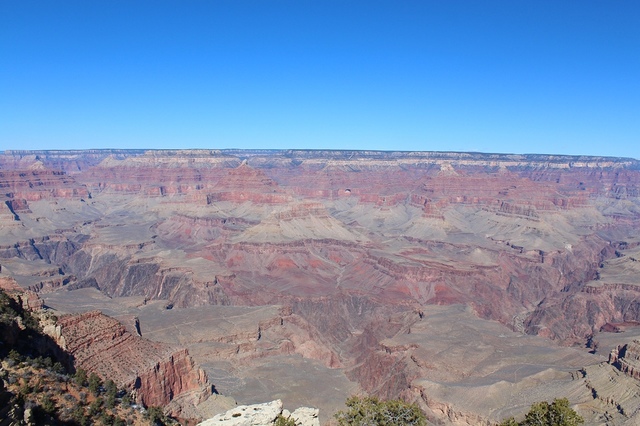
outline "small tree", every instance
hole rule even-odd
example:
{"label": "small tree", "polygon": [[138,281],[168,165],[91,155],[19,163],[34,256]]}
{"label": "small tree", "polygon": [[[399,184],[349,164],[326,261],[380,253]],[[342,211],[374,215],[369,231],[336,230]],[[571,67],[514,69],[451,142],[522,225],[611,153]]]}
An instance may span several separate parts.
{"label": "small tree", "polygon": [[55,403],[50,397],[48,394],[44,394],[41,403],[42,408],[47,414],[51,416],[55,415],[55,414],[57,410]]}
{"label": "small tree", "polygon": [[83,407],[79,405],[76,405],[73,409],[71,415],[74,420],[79,424],[86,424],[87,420]]}
{"label": "small tree", "polygon": [[132,402],[131,396],[127,392],[122,398],[121,402],[124,407],[128,409]]}
{"label": "small tree", "polygon": [[165,425],[167,420],[163,412],[162,408],[154,406],[152,406],[147,409],[146,415],[152,425]]}
{"label": "small tree", "polygon": [[90,374],[88,381],[89,385],[89,389],[94,395],[98,395],[100,387],[102,384],[102,382],[100,378],[97,374],[93,373]]}
{"label": "small tree", "polygon": [[110,409],[114,408],[116,399],[117,391],[117,387],[113,380],[109,379],[104,383],[105,391],[105,406]]}
{"label": "small tree", "polygon": [[84,386],[87,381],[87,371],[81,368],[78,368],[74,376],[74,382],[79,386]]}
{"label": "small tree", "polygon": [[101,398],[97,398],[90,404],[89,409],[89,416],[94,417],[98,414],[102,412],[102,408],[103,402]]}
{"label": "small tree", "polygon": [[65,370],[63,366],[60,362],[55,362],[52,367],[52,371],[56,373],[61,374],[65,372]]}
{"label": "small tree", "polygon": [[554,425],[575,426],[584,423],[584,419],[573,410],[570,406],[569,400],[565,397],[560,399],[555,399],[550,407],[548,416],[550,424]]}
{"label": "small tree", "polygon": [[507,419],[500,423],[499,426],[576,426],[584,423],[584,419],[573,410],[570,406],[567,398],[556,399],[550,404],[544,401],[533,404],[522,422],[516,422],[514,418]]}
{"label": "small tree", "polygon": [[362,397],[352,396],[346,401],[347,411],[339,411],[335,416],[340,426],[359,426],[363,425],[372,426],[422,426],[426,424],[426,417],[416,404],[409,404],[401,400],[380,401],[377,397]]}
{"label": "small tree", "polygon": [[110,379],[104,383],[104,385],[105,391],[107,395],[111,395],[112,393],[115,397],[116,396],[117,392],[117,387],[114,381]]}
{"label": "small tree", "polygon": [[105,398],[105,407],[109,409],[113,409],[115,407],[116,401],[115,394],[107,394]]}
{"label": "small tree", "polygon": [[22,362],[23,358],[21,354],[16,350],[15,349],[11,349],[8,354],[9,359],[10,359],[16,363],[18,363]]}
{"label": "small tree", "polygon": [[105,426],[109,426],[113,425],[114,421],[114,416],[106,412],[103,412],[100,416],[100,420],[101,424]]}
{"label": "small tree", "polygon": [[33,388],[26,379],[22,379],[22,383],[18,390],[20,397],[21,395],[24,399],[25,397],[33,392]]}

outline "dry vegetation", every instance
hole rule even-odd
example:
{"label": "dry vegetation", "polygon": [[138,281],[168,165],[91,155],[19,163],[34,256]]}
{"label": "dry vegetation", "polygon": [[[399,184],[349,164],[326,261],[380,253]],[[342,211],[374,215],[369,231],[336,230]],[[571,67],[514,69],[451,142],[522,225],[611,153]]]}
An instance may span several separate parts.
{"label": "dry vegetation", "polygon": [[118,389],[111,379],[104,381],[93,373],[89,375],[81,369],[71,374],[65,365],[68,361],[62,351],[56,356],[46,337],[41,332],[38,320],[32,313],[23,309],[18,298],[14,298],[0,290],[0,408],[0,425],[143,425],[173,423],[156,407],[144,408],[133,405],[130,397],[124,390]]}

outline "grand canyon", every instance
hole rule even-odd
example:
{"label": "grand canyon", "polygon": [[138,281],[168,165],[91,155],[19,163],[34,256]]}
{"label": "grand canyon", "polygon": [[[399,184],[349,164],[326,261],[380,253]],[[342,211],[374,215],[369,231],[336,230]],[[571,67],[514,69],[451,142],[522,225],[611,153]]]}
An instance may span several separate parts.
{"label": "grand canyon", "polygon": [[134,150],[0,151],[0,288],[20,295],[26,306],[55,313],[43,329],[69,357],[70,368],[81,368],[131,389],[139,404],[164,407],[165,412],[179,419],[206,420],[239,404],[256,404],[280,399],[289,411],[302,406],[319,408],[319,421],[326,425],[352,394],[417,402],[432,424],[492,425],[509,416],[521,416],[537,401],[566,397],[589,424],[630,425],[640,422],[640,225],[640,160],[609,157],[430,152],[275,150]]}

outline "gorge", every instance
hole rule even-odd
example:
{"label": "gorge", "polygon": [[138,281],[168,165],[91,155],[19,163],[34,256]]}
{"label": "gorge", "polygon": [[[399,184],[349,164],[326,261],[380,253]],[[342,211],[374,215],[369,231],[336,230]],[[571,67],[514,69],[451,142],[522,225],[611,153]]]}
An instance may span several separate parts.
{"label": "gorge", "polygon": [[640,418],[640,381],[607,362],[610,350],[619,351],[640,333],[640,161],[627,158],[431,152],[264,150],[91,150],[83,151],[0,151],[0,284],[34,294],[60,318],[50,331],[83,368],[139,387],[140,403],[166,406],[167,412],[187,418],[204,419],[239,404],[252,404],[281,399],[286,407],[320,407],[320,421],[327,422],[350,394],[363,393],[418,402],[433,424],[494,424],[504,417],[521,414],[540,399],[566,396],[585,419],[597,424],[635,424]]}

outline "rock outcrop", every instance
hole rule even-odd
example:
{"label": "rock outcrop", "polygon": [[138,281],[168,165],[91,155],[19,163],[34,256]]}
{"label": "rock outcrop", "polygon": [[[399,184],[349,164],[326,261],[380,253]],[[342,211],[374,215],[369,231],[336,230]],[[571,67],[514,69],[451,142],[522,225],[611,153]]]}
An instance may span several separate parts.
{"label": "rock outcrop", "polygon": [[609,356],[609,363],[617,368],[622,372],[633,378],[640,380],[640,340],[635,340],[631,342],[623,345],[618,346],[612,350]]}
{"label": "rock outcrop", "polygon": [[292,413],[287,410],[283,410],[283,405],[281,400],[275,400],[267,403],[239,406],[198,424],[198,426],[266,426],[275,425],[278,416],[295,420],[297,426],[319,426],[318,409],[306,407],[301,407],[297,409]]}
{"label": "rock outcrop", "polygon": [[186,394],[190,394],[189,402],[194,405],[200,403],[212,394],[212,388],[204,371],[197,367],[186,349],[177,349],[166,344],[149,341],[131,334],[119,322],[96,311],[61,317],[55,325],[44,330],[55,339],[59,345],[73,357],[75,366],[97,374],[103,378],[110,378],[118,384],[133,391],[138,402],[146,406],[165,406],[176,397]]}

